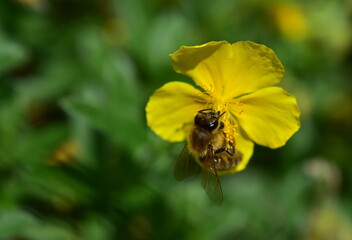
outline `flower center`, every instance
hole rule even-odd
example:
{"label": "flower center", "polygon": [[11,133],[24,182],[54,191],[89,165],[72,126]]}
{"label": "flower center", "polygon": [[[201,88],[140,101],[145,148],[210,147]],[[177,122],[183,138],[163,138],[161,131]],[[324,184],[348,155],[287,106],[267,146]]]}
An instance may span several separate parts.
{"label": "flower center", "polygon": [[244,111],[238,109],[238,113],[235,106],[235,110],[232,107],[230,112],[230,103],[232,106],[236,105],[239,107],[243,104],[238,100],[217,98],[213,96],[212,99],[210,106],[212,108],[216,111],[218,111],[221,113],[225,112],[225,113],[221,118],[221,120],[224,124],[224,130],[226,140],[229,146],[230,145],[235,146],[236,144],[236,137],[238,136],[237,129],[238,126],[234,117],[231,113],[231,112],[235,111],[239,114],[240,114]]}

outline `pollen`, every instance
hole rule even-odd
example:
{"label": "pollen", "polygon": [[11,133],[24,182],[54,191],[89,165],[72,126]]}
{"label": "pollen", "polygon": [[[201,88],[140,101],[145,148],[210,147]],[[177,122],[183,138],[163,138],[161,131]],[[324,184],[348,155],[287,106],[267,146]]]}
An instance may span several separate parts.
{"label": "pollen", "polygon": [[234,128],[230,128],[232,129],[229,129],[225,131],[224,130],[226,142],[229,144],[227,145],[233,146],[237,145],[234,143],[236,143],[236,139],[235,135],[236,133]]}
{"label": "pollen", "polygon": [[226,142],[230,145],[235,146],[236,144],[236,137],[238,136],[237,129],[237,124],[234,124],[234,122],[232,118],[229,114],[225,114],[226,120],[225,118],[224,125],[225,125],[224,130]]}
{"label": "pollen", "polygon": [[225,99],[219,98],[215,96],[212,96],[212,104],[210,104],[210,107],[221,113],[225,113],[223,117],[222,118],[222,122],[223,120],[225,126],[223,131],[225,135],[226,142],[230,145],[226,147],[235,146],[236,142],[236,137],[238,136],[237,129],[238,125],[236,124],[236,120],[235,120],[230,112],[229,107],[230,104],[234,104],[235,103],[238,107],[238,111],[235,113],[240,114],[244,111],[239,108],[244,104],[238,100],[232,99]]}

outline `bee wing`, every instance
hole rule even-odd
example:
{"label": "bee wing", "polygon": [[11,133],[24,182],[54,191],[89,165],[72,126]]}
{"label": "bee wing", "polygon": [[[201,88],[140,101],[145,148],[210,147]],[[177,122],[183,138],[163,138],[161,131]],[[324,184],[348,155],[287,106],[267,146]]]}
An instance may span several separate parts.
{"label": "bee wing", "polygon": [[176,180],[180,181],[185,179],[191,177],[200,172],[201,167],[196,163],[196,161],[192,155],[189,151],[187,145],[185,145],[176,163],[174,170],[174,175]]}
{"label": "bee wing", "polygon": [[204,168],[202,171],[202,183],[201,181],[202,186],[205,190],[209,198],[217,205],[222,205],[223,199],[223,194],[221,184],[215,166],[215,162],[213,151],[212,149],[209,149],[207,155],[207,156],[204,162],[205,163]]}

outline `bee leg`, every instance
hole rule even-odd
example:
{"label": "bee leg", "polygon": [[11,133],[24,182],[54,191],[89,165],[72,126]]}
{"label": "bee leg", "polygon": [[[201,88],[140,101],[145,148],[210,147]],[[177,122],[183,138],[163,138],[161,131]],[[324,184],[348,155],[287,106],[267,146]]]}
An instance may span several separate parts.
{"label": "bee leg", "polygon": [[234,156],[235,154],[235,150],[232,146],[231,149],[225,148],[225,150],[230,156]]}
{"label": "bee leg", "polygon": [[227,148],[223,147],[218,149],[214,152],[214,154],[218,154],[223,152],[227,150]]}
{"label": "bee leg", "polygon": [[221,148],[217,149],[214,153],[214,154],[218,154],[224,152],[224,151],[230,155],[230,156],[234,156],[235,153],[234,152],[235,150],[232,146],[231,149],[224,147]]}
{"label": "bee leg", "polygon": [[212,165],[208,166],[210,170],[211,169],[214,172],[216,172],[215,166],[214,164],[216,160],[215,157],[216,151],[214,151],[213,146],[210,142],[208,145],[208,150],[211,155],[211,158],[212,160],[210,164]]}
{"label": "bee leg", "polygon": [[216,151],[214,152],[213,146],[210,142],[208,145],[208,149],[213,155],[216,154]]}
{"label": "bee leg", "polygon": [[[236,153],[236,151],[233,145],[230,145],[230,147],[229,151],[231,151],[233,157]],[[231,155],[231,154],[230,153],[230,155]]]}

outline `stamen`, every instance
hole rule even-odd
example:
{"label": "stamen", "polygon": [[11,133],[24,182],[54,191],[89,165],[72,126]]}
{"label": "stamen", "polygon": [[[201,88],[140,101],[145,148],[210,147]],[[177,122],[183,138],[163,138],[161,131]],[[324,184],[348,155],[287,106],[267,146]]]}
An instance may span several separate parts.
{"label": "stamen", "polygon": [[[234,99],[228,102],[231,104],[237,105],[239,108],[242,106],[243,106],[243,102],[240,101],[236,99]],[[232,112],[237,113],[235,114],[241,115],[244,111],[243,109],[237,109],[237,107],[234,107],[234,109],[232,109]]]}
{"label": "stamen", "polygon": [[234,122],[234,120],[230,114],[226,114],[226,119],[224,131],[225,135],[225,138],[228,146],[226,147],[235,146],[236,142],[236,137],[238,136],[237,129],[238,125]]}
{"label": "stamen", "polygon": [[205,104],[205,97],[204,95],[210,96],[209,95],[207,92],[199,92],[197,95],[197,97],[194,97],[193,100],[197,103]]}

